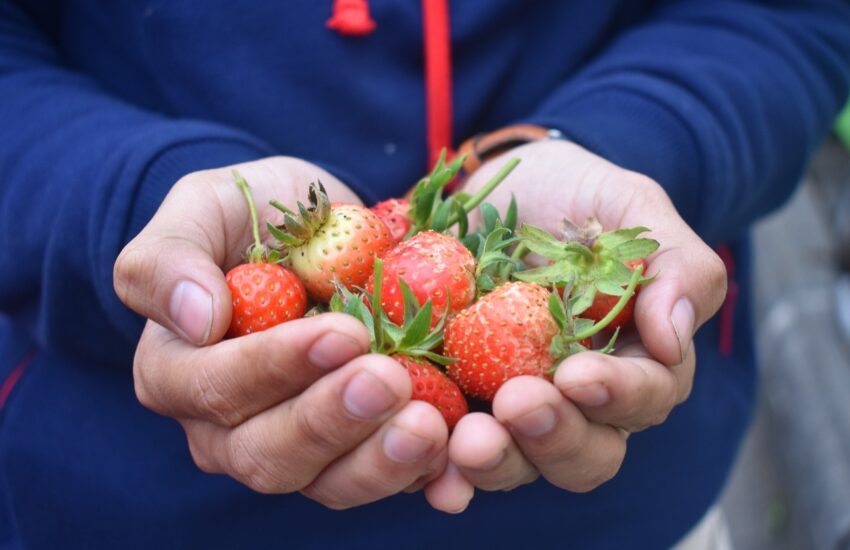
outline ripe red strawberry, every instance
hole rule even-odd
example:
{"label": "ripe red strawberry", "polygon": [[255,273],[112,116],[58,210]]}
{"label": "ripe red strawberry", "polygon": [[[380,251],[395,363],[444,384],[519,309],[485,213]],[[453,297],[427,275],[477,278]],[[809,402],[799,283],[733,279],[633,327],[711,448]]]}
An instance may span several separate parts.
{"label": "ripe red strawberry", "polygon": [[[382,307],[391,321],[397,325],[403,322],[405,313],[404,302],[400,280],[404,280],[420,306],[430,299],[432,306],[431,327],[434,327],[447,310],[450,315],[460,311],[472,302],[475,296],[475,261],[469,250],[453,237],[432,231],[426,231],[398,244],[383,256]],[[367,283],[366,288],[372,288],[374,284],[374,273]]]}
{"label": "ripe red strawberry", "polygon": [[[435,363],[445,365],[450,360],[434,351],[443,343],[444,319],[440,318],[435,326],[431,327],[432,303],[428,301],[421,307],[416,303],[403,303],[402,310],[406,312],[399,324],[390,320],[381,306],[383,271],[383,262],[376,258],[374,268],[373,293],[364,295],[355,295],[341,286],[330,302],[331,311],[348,313],[363,322],[370,334],[370,351],[393,357],[406,368],[413,384],[412,398],[428,402],[440,410],[450,430],[468,410],[465,398],[456,385],[447,378]],[[364,302],[363,297],[368,298],[369,308]],[[406,302],[405,296],[401,301]]]}
{"label": "ripe red strawberry", "polygon": [[410,231],[411,225],[411,221],[408,215],[410,207],[410,202],[406,199],[399,199],[393,198],[378,203],[370,208],[385,224],[389,229],[393,238],[396,243],[401,242],[405,236]]}
{"label": "ripe red strawberry", "polygon": [[545,376],[556,360],[550,351],[550,343],[559,332],[559,327],[549,308],[550,291],[540,285],[521,282],[513,282],[498,287],[448,321],[445,333],[444,352],[447,357],[457,359],[447,369],[449,377],[454,380],[467,395],[491,401],[497,391],[506,380],[521,375]]}
{"label": "ripe red strawberry", "polygon": [[271,203],[284,212],[284,222],[279,226],[268,224],[269,230],[288,250],[288,256],[293,270],[304,283],[311,298],[321,302],[327,302],[335,291],[335,282],[351,290],[364,285],[371,273],[374,259],[381,256],[395,244],[388,228],[375,213],[365,207],[354,205],[331,205],[321,182],[311,183],[309,190],[309,208],[298,203],[299,215],[277,202]]}
{"label": "ripe red strawberry", "polygon": [[[598,322],[602,320],[616,305],[621,297],[601,292],[596,292],[594,296],[593,301],[589,307],[581,313],[582,317]],[[633,320],[634,315],[635,299],[640,287],[637,287],[634,294],[619,313],[613,318],[606,328],[611,329],[623,328],[630,325]],[[647,265],[644,259],[632,260],[623,263],[633,272],[640,265],[645,273]]]}
{"label": "ripe red strawberry", "polygon": [[269,252],[260,240],[256,210],[247,182],[235,171],[234,176],[246,199],[251,217],[254,242],[248,250],[248,263],[241,264],[228,271],[226,281],[232,295],[232,313],[230,326],[227,335],[234,337],[264,330],[272,326],[301,317],[305,314],[307,302],[306,288],[299,278],[292,272],[279,264],[279,255],[274,251]]}
{"label": "ripe red strawberry", "polygon": [[260,331],[283,322],[303,317],[306,311],[307,295],[304,285],[293,272],[278,264],[264,263],[249,263],[236,266],[227,273],[226,280],[233,299],[232,315],[228,336],[233,337]]}
{"label": "ripe red strawberry", "polygon": [[396,354],[391,357],[396,360],[406,368],[411,379],[413,390],[411,399],[424,401],[436,407],[442,414],[450,430],[456,425],[460,418],[468,413],[468,405],[462,393],[456,384],[449,379],[444,373],[426,359],[416,358],[400,354]]}

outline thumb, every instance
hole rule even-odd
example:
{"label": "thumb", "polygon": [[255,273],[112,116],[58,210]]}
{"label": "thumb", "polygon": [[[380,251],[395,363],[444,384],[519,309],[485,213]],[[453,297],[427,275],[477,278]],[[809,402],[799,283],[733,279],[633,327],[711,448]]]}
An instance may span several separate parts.
{"label": "thumb", "polygon": [[[226,248],[226,209],[217,203],[217,193],[198,192],[199,184],[182,180],[173,187],[149,223],[120,253],[114,265],[113,284],[118,297],[132,310],[172,330],[186,340],[198,345],[219,341],[228,329],[232,308],[230,295],[221,266],[228,262],[230,253]],[[232,200],[229,209],[248,208],[236,200]]]}
{"label": "thumb", "polygon": [[130,309],[172,330],[186,340],[198,345],[202,345],[220,340],[228,329],[232,306],[229,291],[223,274],[207,249],[184,236],[160,235],[149,236],[142,233],[123,250],[115,264],[113,277],[115,290],[119,297]]}
{"label": "thumb", "polygon": [[650,259],[648,274],[656,278],[640,290],[636,301],[635,318],[638,331],[647,350],[662,363],[671,366],[681,363],[690,351],[691,342],[698,328],[716,313],[725,298],[727,281],[724,264],[714,251],[703,242],[681,219],[677,217],[662,225],[650,235],[661,243],[661,249]]}

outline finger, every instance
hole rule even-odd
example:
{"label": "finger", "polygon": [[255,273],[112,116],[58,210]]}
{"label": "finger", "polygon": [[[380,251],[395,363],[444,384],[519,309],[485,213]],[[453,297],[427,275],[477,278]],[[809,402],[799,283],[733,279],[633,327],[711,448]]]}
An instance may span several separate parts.
{"label": "finger", "polygon": [[[679,216],[666,194],[660,191],[657,185],[643,177],[633,175],[648,188],[646,192],[636,193],[633,205],[623,217],[623,226],[648,225],[653,229],[647,236],[656,239],[661,247],[649,260],[647,274],[655,277],[652,282],[642,287],[636,299],[635,318],[637,329],[650,354],[666,365],[671,366],[682,362],[692,344],[692,339],[697,329],[717,312],[726,295],[727,281],[725,266],[717,254],[701,240]],[[647,219],[651,212],[652,220]]]}
{"label": "finger", "polygon": [[441,414],[432,405],[419,401],[411,401],[378,431],[352,451],[331,464],[308,486],[300,492],[306,496],[330,508],[339,510],[375,501],[400,492],[419,478],[432,476],[444,470],[447,462],[446,444],[448,439],[448,430]]}
{"label": "finger", "polygon": [[[230,209],[239,217],[247,218],[248,214],[244,199],[239,200],[238,189],[232,183],[232,177],[220,169],[195,174],[175,184],[150,222],[121,252],[114,265],[113,280],[117,295],[128,307],[177,333],[186,340],[198,345],[220,339],[227,330],[230,318],[231,303],[222,268],[228,253],[224,211],[217,188],[222,188]],[[224,188],[226,183],[233,187],[232,193]]]}
{"label": "finger", "polygon": [[591,490],[613,477],[619,469],[625,454],[625,438],[619,430],[610,426],[589,423],[578,409],[560,394],[557,388],[541,378],[523,376],[511,379],[502,386],[494,399],[493,408],[495,418],[510,428],[511,434],[524,455],[549,482],[561,488],[576,492],[585,492]]}
{"label": "finger", "polygon": [[[272,197],[291,205],[305,196],[308,182],[321,178],[333,201],[358,202],[355,195],[326,171],[300,160],[284,157],[274,157],[231,167],[188,174],[174,185],[149,223],[123,250],[116,261],[113,273],[114,287],[120,299],[134,311],[181,335],[185,339],[198,345],[219,341],[228,329],[231,313],[231,300],[222,271],[239,263],[251,239],[250,218],[246,201],[233,181],[232,170],[237,169],[250,184],[260,220],[279,220],[280,213],[267,204]],[[260,223],[261,234],[265,236],[265,223]]]}
{"label": "finger", "polygon": [[366,328],[353,317],[342,314],[324,314],[281,324],[264,331],[201,348],[189,344],[151,321],[143,334],[134,360],[134,377],[137,396],[144,405],[161,414],[181,418],[186,417],[205,420],[224,426],[234,426],[254,415],[301,392],[318,378],[366,352],[370,343]]}
{"label": "finger", "polygon": [[491,416],[483,413],[472,413],[462,418],[455,428],[449,443],[449,458],[458,468],[464,477],[476,487],[486,491],[507,490],[532,482],[538,477],[537,471],[532,464],[527,461],[513,441],[507,429]]}
{"label": "finger", "polygon": [[474,495],[474,487],[453,463],[449,462],[444,472],[438,477],[426,485],[424,489],[426,500],[434,509],[452,514],[462,513],[468,506]]}
{"label": "finger", "polygon": [[695,364],[695,352],[691,349],[683,362],[668,368],[652,359],[642,344],[636,343],[621,349],[614,356],[597,353],[582,353],[570,357],[559,366],[554,378],[554,383],[564,396],[576,404],[587,418],[594,422],[611,425],[635,432],[663,423],[673,408],[687,398],[691,390]]}
{"label": "finger", "polygon": [[206,432],[194,434],[197,448],[211,458],[207,460],[249,487],[261,493],[287,493],[304,489],[330,464],[356,447],[368,438],[409,401],[411,390],[410,380],[404,368],[386,356],[366,355],[353,360],[345,366],[321,378],[300,395],[263,412],[233,429],[224,428],[206,422],[198,427]]}

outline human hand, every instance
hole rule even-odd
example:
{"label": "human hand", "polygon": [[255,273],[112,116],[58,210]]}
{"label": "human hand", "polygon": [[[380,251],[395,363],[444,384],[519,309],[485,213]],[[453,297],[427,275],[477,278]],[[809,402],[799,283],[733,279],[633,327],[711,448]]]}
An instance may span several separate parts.
{"label": "human hand", "polygon": [[[663,422],[674,407],[684,401],[690,393],[696,361],[692,340],[695,331],[719,309],[726,292],[726,272],[720,259],[682,220],[662,188],[647,177],[622,169],[570,142],[545,140],[511,150],[507,156],[523,158],[523,162],[487,200],[504,212],[512,193],[517,196],[520,222],[532,223],[558,235],[565,217],[579,224],[594,215],[605,229],[645,226],[653,228],[648,236],[660,242],[661,248],[649,258],[648,274],[657,276],[637,297],[635,312],[636,333],[622,335],[613,356],[591,352],[575,355],[562,362],[552,381],[526,376],[508,380],[495,395],[492,414],[470,413],[458,423],[449,441],[450,477],[444,475],[425,488],[429,500],[445,508],[460,509],[472,495],[470,484],[485,490],[506,490],[534,480],[540,475],[558,487],[577,492],[589,491],[617,474],[625,454],[627,434]],[[473,193],[500,167],[501,159],[484,164],[469,180],[463,190]]]}
{"label": "human hand", "polygon": [[326,171],[298,159],[280,157],[190,174],[176,183],[148,225],[122,252],[115,264],[114,281],[117,294],[130,308],[149,319],[138,345],[134,363],[135,390],[142,405],[179,421],[184,428],[193,459],[200,469],[214,473],[225,473],[263,494],[299,492],[329,507],[339,509],[374,501],[435,477],[445,469],[447,430],[439,411],[425,403],[410,401],[411,387],[406,370],[387,357],[367,354],[368,336],[365,327],[347,314],[326,314],[285,323],[259,333],[222,341],[230,322],[231,298],[222,272],[238,263],[251,240],[248,207],[230,172],[234,167],[250,182],[261,220],[278,212],[267,205],[271,197],[290,205],[306,196],[308,182],[320,178],[333,201],[359,203],[353,192]]}

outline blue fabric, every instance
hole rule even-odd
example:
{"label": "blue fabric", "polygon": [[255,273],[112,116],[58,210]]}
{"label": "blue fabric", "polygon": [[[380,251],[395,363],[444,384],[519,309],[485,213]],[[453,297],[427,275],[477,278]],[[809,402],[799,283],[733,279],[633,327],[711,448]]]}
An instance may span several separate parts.
{"label": "blue fabric", "polygon": [[324,28],[331,0],[232,2],[56,0],[6,1],[0,7],[0,375],[6,374],[33,348],[38,354],[10,396],[0,419],[0,543],[31,548],[108,547],[345,547],[563,544],[578,548],[661,548],[671,545],[695,523],[719,493],[750,414],[755,386],[748,302],[747,226],[789,196],[808,158],[846,98],[850,52],[850,8],[840,1],[688,1],[582,0],[453,2],[451,13],[454,59],[455,137],[526,121],[557,127],[573,139],[621,165],[654,177],[666,188],[684,217],[709,243],[733,242],[743,294],[736,312],[735,350],[731,357],[719,357],[717,323],[708,323],[697,336],[699,363],[693,395],[664,425],[633,436],[621,474],[590,494],[573,495],[540,483],[505,494],[479,493],[466,513],[453,518],[428,510],[421,495],[403,495],[350,511],[332,512],[299,496],[261,496],[223,477],[203,474],[193,466],[179,425],[143,409],[133,395],[131,362],[142,321],[121,305],[111,290],[112,264],[119,250],[144,224],[172,184],[184,173],[276,154],[297,155],[344,175],[366,202],[401,193],[426,170],[420,2],[413,0],[375,0],[370,4],[379,29],[368,38],[344,38]]}

